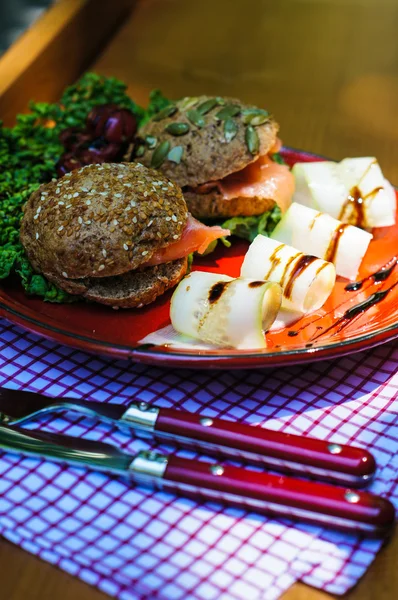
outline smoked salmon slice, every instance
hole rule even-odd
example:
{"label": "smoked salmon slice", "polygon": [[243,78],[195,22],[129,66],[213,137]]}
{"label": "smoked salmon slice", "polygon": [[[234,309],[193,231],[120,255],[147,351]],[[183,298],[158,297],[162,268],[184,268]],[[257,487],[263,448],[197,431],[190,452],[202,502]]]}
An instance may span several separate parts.
{"label": "smoked salmon slice", "polygon": [[[256,161],[250,164],[243,169],[231,174],[220,180],[208,182],[195,188],[196,193],[206,193],[216,188],[222,195],[224,200],[229,200],[240,197],[248,198],[252,198],[256,197],[274,200],[283,213],[287,210],[291,203],[291,199],[294,192],[294,177],[288,167],[275,162],[267,155],[259,157]],[[272,151],[274,152],[280,149],[281,145],[280,140],[277,140]]]}
{"label": "smoked salmon slice", "polygon": [[230,231],[219,226],[213,226],[209,227],[198,221],[193,216],[189,214],[182,236],[179,240],[162,249],[158,250],[144,266],[152,266],[176,260],[187,256],[193,252],[203,253],[213,241],[222,237],[230,235]]}

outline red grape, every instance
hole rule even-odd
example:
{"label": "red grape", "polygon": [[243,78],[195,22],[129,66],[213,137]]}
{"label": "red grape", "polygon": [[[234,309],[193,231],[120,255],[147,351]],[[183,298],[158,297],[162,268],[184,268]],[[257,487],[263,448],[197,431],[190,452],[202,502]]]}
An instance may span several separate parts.
{"label": "red grape", "polygon": [[119,109],[109,116],[104,126],[103,136],[108,142],[119,143],[128,142],[132,140],[137,130],[137,122],[135,117],[128,109]]}
{"label": "red grape", "polygon": [[117,105],[113,104],[107,104],[94,107],[89,113],[86,121],[87,129],[92,133],[93,137],[99,137],[103,135],[105,124],[108,119],[114,112],[118,110]]}
{"label": "red grape", "polygon": [[77,153],[77,158],[85,164],[91,164],[116,161],[121,160],[125,151],[125,148],[119,144],[110,143],[106,143],[105,140],[97,139],[87,147],[79,149]]}
{"label": "red grape", "polygon": [[121,108],[114,104],[105,104],[93,108],[87,118],[85,131],[72,127],[65,129],[59,134],[59,138],[66,151],[61,157],[56,166],[57,174],[61,176],[75,169],[85,165],[108,162],[117,162],[123,159],[129,143],[133,139],[137,129],[136,119],[132,112],[127,109]]}
{"label": "red grape", "polygon": [[80,130],[76,128],[67,128],[60,133],[59,137],[60,141],[64,147],[68,150],[72,150],[74,151],[80,147],[84,144],[90,141],[92,138],[91,134]]}

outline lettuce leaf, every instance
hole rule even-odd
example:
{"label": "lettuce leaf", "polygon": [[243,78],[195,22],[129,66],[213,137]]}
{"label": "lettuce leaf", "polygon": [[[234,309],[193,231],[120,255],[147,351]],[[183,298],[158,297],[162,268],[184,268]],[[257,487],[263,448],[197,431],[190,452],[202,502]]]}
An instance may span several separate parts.
{"label": "lettuce leaf", "polygon": [[[268,237],[272,232],[281,219],[281,211],[276,205],[273,209],[257,216],[240,217],[233,217],[223,222],[205,221],[207,225],[219,225],[223,228],[230,230],[231,236],[235,236],[248,241],[252,242],[256,236],[260,234]],[[211,243],[204,253],[199,255],[195,252],[195,256],[204,256],[212,253],[220,242],[228,248],[232,245],[229,237],[223,237]]]}
{"label": "lettuce leaf", "polygon": [[187,274],[189,274],[191,272],[192,266],[194,259],[194,253],[190,253],[188,256]]}
{"label": "lettuce leaf", "polygon": [[275,162],[282,165],[286,165],[286,163],[283,158],[281,154],[278,152],[279,153],[274,153],[270,155],[271,159]]}
{"label": "lettuce leaf", "polygon": [[272,232],[281,219],[281,211],[276,205],[273,209],[257,216],[239,217],[234,217],[226,221],[221,224],[222,227],[230,230],[232,235],[252,242],[256,236],[260,234],[268,237]]}

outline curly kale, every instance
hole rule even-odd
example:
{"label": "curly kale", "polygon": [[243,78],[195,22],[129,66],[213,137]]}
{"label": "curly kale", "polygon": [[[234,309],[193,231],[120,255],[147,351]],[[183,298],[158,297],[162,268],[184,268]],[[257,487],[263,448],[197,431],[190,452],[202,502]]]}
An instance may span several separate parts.
{"label": "curly kale", "polygon": [[150,92],[149,99],[149,104],[147,110],[147,115],[145,119],[146,120],[150,118],[155,114],[159,112],[171,104],[173,104],[173,101],[165,97],[159,89],[155,89]]}
{"label": "curly kale", "polygon": [[131,110],[140,124],[148,114],[158,111],[158,103],[166,101],[159,93],[155,93],[152,104],[147,111],[137,105],[126,93],[126,85],[113,77],[107,78],[89,72],[75,84],[66,89],[59,103],[30,103],[30,114],[18,115],[15,127],[10,128],[4,127],[0,121],[0,279],[6,278],[13,273],[18,275],[25,290],[29,294],[41,296],[47,301],[56,302],[72,301],[76,298],[60,290],[41,275],[35,273],[19,240],[19,231],[23,205],[40,184],[47,182],[56,176],[55,166],[64,150],[59,141],[59,132],[68,127],[84,128],[87,115],[94,106],[109,103]]}

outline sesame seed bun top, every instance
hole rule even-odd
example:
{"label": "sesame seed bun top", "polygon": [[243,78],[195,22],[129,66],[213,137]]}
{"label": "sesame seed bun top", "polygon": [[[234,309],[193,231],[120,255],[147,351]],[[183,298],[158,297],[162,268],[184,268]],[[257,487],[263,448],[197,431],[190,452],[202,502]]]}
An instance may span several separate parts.
{"label": "sesame seed bun top", "polygon": [[[166,116],[159,119],[159,114],[155,116],[139,130],[139,137],[143,140],[138,154],[144,153],[135,159],[149,167],[153,166],[182,187],[199,185],[209,181],[221,179],[231,173],[241,170],[260,156],[268,153],[274,144],[279,127],[275,120],[263,110],[251,105],[244,104],[236,99],[201,96],[197,98],[185,98],[175,103],[173,108],[162,111]],[[170,150],[177,148],[183,149],[179,163],[172,160],[169,153],[158,166],[155,153],[163,142],[169,143]],[[249,128],[258,142],[250,151],[247,137]],[[224,111],[229,108],[232,113],[227,122]],[[174,150],[174,157],[182,151]],[[202,120],[198,121],[198,113]],[[212,109],[206,109],[213,104]]]}
{"label": "sesame seed bun top", "polygon": [[21,241],[34,268],[41,273],[52,273],[65,278],[106,277],[125,273],[138,267],[149,260],[155,251],[176,241],[181,237],[187,218],[187,208],[180,189],[158,172],[149,169],[138,163],[91,165],[72,172],[57,180],[43,185],[31,195],[25,207],[21,227]]}

